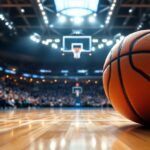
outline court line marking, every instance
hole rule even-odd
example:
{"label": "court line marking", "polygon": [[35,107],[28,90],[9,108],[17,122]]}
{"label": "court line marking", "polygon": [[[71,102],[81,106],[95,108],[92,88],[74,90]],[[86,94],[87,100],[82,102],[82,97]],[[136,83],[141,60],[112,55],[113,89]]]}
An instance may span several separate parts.
{"label": "court line marking", "polygon": [[[62,120],[58,119],[58,120],[57,119],[49,120],[23,120],[19,119],[21,120],[0,120],[0,122],[44,122],[42,121],[47,122],[57,121],[59,122],[89,122],[89,120],[76,120],[77,119],[71,120]],[[109,120],[103,119],[99,120],[90,120],[92,122],[102,122],[100,121],[112,122],[121,121],[126,122],[130,122],[130,120],[126,120],[122,119],[123,120],[119,119],[116,119],[112,121],[113,120],[107,119]]]}

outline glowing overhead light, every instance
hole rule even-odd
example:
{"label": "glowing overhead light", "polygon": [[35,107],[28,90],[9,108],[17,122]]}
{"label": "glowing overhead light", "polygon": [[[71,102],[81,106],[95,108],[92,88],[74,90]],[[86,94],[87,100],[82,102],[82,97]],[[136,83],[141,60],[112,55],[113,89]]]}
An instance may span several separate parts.
{"label": "glowing overhead light", "polygon": [[8,26],[9,24],[9,22],[6,22],[5,25]]}
{"label": "glowing overhead light", "polygon": [[0,20],[4,21],[3,20],[5,19],[3,14],[0,14]]}
{"label": "glowing overhead light", "polygon": [[107,41],[106,45],[109,46],[110,46],[114,43],[112,42],[114,41],[111,40]]}
{"label": "glowing overhead light", "polygon": [[81,70],[77,70],[77,73],[82,74],[84,74],[88,72],[88,70],[83,70],[85,69]]}
{"label": "glowing overhead light", "polygon": [[45,24],[48,24],[50,22],[48,20],[44,20]]}
{"label": "glowing overhead light", "polygon": [[66,22],[66,17],[64,16],[59,16],[59,21],[62,23]]}
{"label": "glowing overhead light", "polygon": [[129,13],[132,13],[133,11],[132,7],[130,10],[129,8]]}
{"label": "glowing overhead light", "polygon": [[60,15],[60,13],[55,14],[57,15],[58,18]]}
{"label": "glowing overhead light", "polygon": [[103,70],[95,70],[94,73],[96,74],[103,73]]}
{"label": "glowing overhead light", "polygon": [[106,19],[105,24],[109,24],[109,20],[107,20]]}
{"label": "glowing overhead light", "polygon": [[22,9],[20,9],[21,13],[25,13],[25,11],[22,7]]}
{"label": "glowing overhead light", "polygon": [[50,28],[53,28],[55,26],[52,24],[51,23]]}
{"label": "glowing overhead light", "polygon": [[99,44],[98,47],[100,49],[102,49],[104,46],[104,44]]}
{"label": "glowing overhead light", "polygon": [[41,11],[42,15],[45,16],[46,15],[45,11]]}
{"label": "glowing overhead light", "polygon": [[30,36],[30,39],[35,42],[38,43],[40,42],[41,38],[39,34],[35,33],[34,34]]}
{"label": "glowing overhead light", "polygon": [[83,16],[87,15],[92,14],[92,13],[97,11],[97,8],[99,0],[92,0],[92,4],[90,0],[70,0],[72,1],[68,0],[55,0],[55,4],[56,6],[57,12],[59,12],[66,15],[71,16]]}
{"label": "glowing overhead light", "polygon": [[102,42],[105,43],[109,40],[106,39],[102,39]]}
{"label": "glowing overhead light", "polygon": [[49,24],[48,18],[45,11],[43,6],[41,2],[39,1],[41,0],[37,0],[38,5],[40,10],[43,17],[43,20],[46,25]]}
{"label": "glowing overhead light", "polygon": [[107,14],[111,16],[112,15],[112,11],[111,11]]}
{"label": "glowing overhead light", "polygon": [[92,42],[94,43],[98,43],[99,40],[97,39],[93,39]]}
{"label": "glowing overhead light", "polygon": [[90,23],[94,23],[96,20],[97,19],[93,16],[90,16],[88,19]]}
{"label": "glowing overhead light", "polygon": [[75,17],[73,20],[75,24],[79,25],[80,24],[85,20],[81,17]]}
{"label": "glowing overhead light", "polygon": [[57,43],[61,42],[60,41],[60,39],[55,39],[54,41]]}
{"label": "glowing overhead light", "polygon": [[100,28],[104,28],[104,25],[102,24],[101,23]]}
{"label": "glowing overhead light", "polygon": [[52,48],[57,49],[58,47],[59,46],[55,43],[52,43],[51,46]]}
{"label": "glowing overhead light", "polygon": [[95,17],[98,15],[95,13],[92,15]]}
{"label": "glowing overhead light", "polygon": [[49,43],[47,41],[43,40],[42,43],[44,45],[48,45]]}
{"label": "glowing overhead light", "polygon": [[54,40],[51,39],[46,39],[47,42],[50,43]]}
{"label": "glowing overhead light", "polygon": [[61,73],[64,74],[69,73],[69,70],[61,70]]}
{"label": "glowing overhead light", "polygon": [[40,72],[43,73],[52,73],[52,71],[50,70],[40,69]]}
{"label": "glowing overhead light", "polygon": [[116,5],[117,1],[118,0],[112,0],[112,3],[110,9],[108,13],[108,15],[106,19],[105,23],[107,26],[110,22],[111,17],[113,13],[113,11]]}
{"label": "glowing overhead light", "polygon": [[91,50],[94,51],[97,49],[94,47],[92,47]]}

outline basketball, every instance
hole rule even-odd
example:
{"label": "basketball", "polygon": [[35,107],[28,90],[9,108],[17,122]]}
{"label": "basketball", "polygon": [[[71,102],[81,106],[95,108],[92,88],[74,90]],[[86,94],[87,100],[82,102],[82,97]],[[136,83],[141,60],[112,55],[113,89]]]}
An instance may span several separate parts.
{"label": "basketball", "polygon": [[123,115],[129,119],[135,122],[145,125],[149,125],[150,123],[150,30],[143,30],[136,32],[129,35],[124,38],[124,40],[114,45],[114,46],[109,53],[104,64],[103,71],[103,83],[105,92],[107,97],[110,101],[114,108]]}

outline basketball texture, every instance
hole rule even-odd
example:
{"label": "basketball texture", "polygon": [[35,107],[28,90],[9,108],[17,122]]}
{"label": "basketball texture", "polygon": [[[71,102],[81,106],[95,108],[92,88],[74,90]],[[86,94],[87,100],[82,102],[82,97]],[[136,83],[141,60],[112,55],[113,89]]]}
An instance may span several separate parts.
{"label": "basketball texture", "polygon": [[150,125],[150,30],[142,30],[144,31],[139,31],[129,35],[122,41],[121,42],[116,44],[111,50],[107,57],[104,65],[103,74],[103,83],[105,92],[107,97],[110,101],[115,109],[130,120],[146,125]]}

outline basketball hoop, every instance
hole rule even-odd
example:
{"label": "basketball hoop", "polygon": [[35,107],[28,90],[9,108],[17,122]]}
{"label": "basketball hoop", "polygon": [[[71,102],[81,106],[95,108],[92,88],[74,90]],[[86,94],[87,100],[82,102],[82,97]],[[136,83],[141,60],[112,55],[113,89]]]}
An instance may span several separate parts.
{"label": "basketball hoop", "polygon": [[79,59],[81,54],[82,49],[80,48],[74,48],[72,49],[74,56],[75,59]]}

